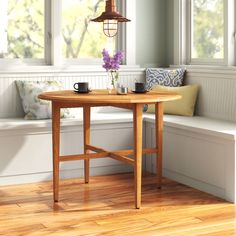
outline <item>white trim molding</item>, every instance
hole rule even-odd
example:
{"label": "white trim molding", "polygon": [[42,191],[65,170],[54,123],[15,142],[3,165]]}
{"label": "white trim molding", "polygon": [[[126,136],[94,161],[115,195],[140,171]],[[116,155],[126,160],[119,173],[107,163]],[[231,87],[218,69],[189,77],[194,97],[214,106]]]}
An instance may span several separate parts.
{"label": "white trim molding", "polygon": [[62,8],[61,0],[52,0],[51,3],[51,23],[52,21],[51,33],[52,37],[51,42],[52,42],[51,47],[51,64],[55,66],[61,65],[62,61],[62,57],[61,42],[62,44],[61,35],[61,13],[62,11],[61,6]]}
{"label": "white trim molding", "polygon": [[128,22],[126,25],[126,34],[125,38],[126,44],[125,50],[126,48],[126,65],[136,65],[136,0],[126,0],[126,15],[128,19],[131,19],[131,22]]}
{"label": "white trim molding", "polygon": [[186,39],[186,32],[187,28],[186,15],[187,0],[175,0],[174,3],[174,51],[174,64],[176,65],[180,65],[187,64],[187,60],[186,47],[187,44]]}
{"label": "white trim molding", "polygon": [[235,64],[236,53],[235,52],[235,43],[236,45],[235,36],[235,26],[236,24],[234,19],[235,19],[236,12],[235,5],[235,0],[225,0],[226,4],[225,11],[225,17],[226,27],[227,25],[225,32],[225,39],[227,40],[226,45],[226,54],[225,56],[227,61],[226,62],[228,66],[234,66]]}

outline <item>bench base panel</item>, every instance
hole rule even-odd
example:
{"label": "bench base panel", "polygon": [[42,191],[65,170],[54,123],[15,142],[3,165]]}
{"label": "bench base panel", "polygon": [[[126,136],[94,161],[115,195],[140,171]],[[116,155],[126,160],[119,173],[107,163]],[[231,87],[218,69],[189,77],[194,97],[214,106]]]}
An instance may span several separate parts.
{"label": "bench base panel", "polygon": [[[45,181],[52,179],[52,140],[51,127],[35,128],[11,130],[7,131],[1,131],[0,136],[0,148],[1,152],[0,159],[0,185],[6,185],[27,183]],[[109,124],[92,124],[91,129],[91,140],[94,144],[102,147],[108,150],[131,149],[133,148],[133,126],[132,122],[119,122],[121,123]],[[61,133],[61,155],[71,155],[79,153],[83,153],[83,132],[81,123],[77,125],[67,126],[62,126]],[[125,172],[129,172],[134,169],[130,166],[125,165],[116,160],[108,158],[102,158],[97,160],[91,160],[91,175],[104,175]],[[60,164],[61,178],[73,178],[82,177],[83,175],[84,161],[73,161],[71,162],[64,162]]]}
{"label": "bench base panel", "polygon": [[[236,202],[235,195],[235,141],[222,138],[210,135],[199,133],[194,130],[192,131],[179,128],[171,127],[166,124],[164,130],[163,164],[164,170],[164,176],[176,181],[190,186],[219,197],[231,202]],[[147,146],[153,145],[155,141],[154,130],[154,124],[146,121],[146,134]],[[156,164],[155,158],[146,158],[146,170],[155,174]]]}

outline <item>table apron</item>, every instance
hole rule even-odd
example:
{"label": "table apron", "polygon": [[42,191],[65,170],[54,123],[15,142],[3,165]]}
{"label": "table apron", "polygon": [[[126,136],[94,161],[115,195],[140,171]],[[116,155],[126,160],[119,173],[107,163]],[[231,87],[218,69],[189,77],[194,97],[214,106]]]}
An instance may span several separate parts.
{"label": "table apron", "polygon": [[99,104],[93,103],[88,103],[72,102],[74,103],[68,102],[60,102],[52,101],[52,103],[57,105],[61,108],[78,108],[83,107],[103,107],[110,106],[120,108],[126,109],[133,110],[135,104],[126,104],[106,103],[97,103]]}

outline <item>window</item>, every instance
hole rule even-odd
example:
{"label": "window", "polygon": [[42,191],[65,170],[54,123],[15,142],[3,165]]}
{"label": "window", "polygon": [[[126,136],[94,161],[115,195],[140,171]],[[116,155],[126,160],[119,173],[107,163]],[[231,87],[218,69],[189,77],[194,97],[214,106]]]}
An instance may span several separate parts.
{"label": "window", "polygon": [[115,38],[109,38],[104,35],[102,25],[103,24],[99,23],[91,22],[90,20],[101,14],[105,8],[105,0],[63,0],[62,3],[62,32],[61,32],[63,40],[62,46],[62,50],[63,58],[81,58],[92,59],[101,58],[101,52],[104,47],[113,51],[115,48]]}
{"label": "window", "polygon": [[235,6],[235,0],[174,0],[174,63],[177,64],[202,65],[224,65],[231,66],[235,65],[236,58],[235,47],[235,15],[236,11]]}
{"label": "window", "polygon": [[0,29],[0,54],[1,58],[12,58],[28,59],[32,58],[37,59],[44,59],[44,0],[1,0],[0,17],[1,28]]}
{"label": "window", "polygon": [[117,1],[119,10],[123,15],[127,11],[129,16],[132,20],[127,26],[119,27],[118,37],[112,38],[108,38],[104,35],[102,23],[91,22],[90,19],[94,18],[101,14],[105,8],[105,0],[1,0],[0,15],[0,68],[7,68],[9,64],[12,66],[21,65],[52,65],[59,66],[63,64],[89,64],[87,65],[101,64],[101,53],[103,48],[110,50],[121,49],[125,50],[126,58],[125,63],[129,65],[135,65],[135,9],[135,0],[124,1],[122,0]]}
{"label": "window", "polygon": [[225,43],[224,34],[224,0],[192,0],[191,3],[191,48],[191,59],[202,59],[211,60],[224,59],[224,41]]}

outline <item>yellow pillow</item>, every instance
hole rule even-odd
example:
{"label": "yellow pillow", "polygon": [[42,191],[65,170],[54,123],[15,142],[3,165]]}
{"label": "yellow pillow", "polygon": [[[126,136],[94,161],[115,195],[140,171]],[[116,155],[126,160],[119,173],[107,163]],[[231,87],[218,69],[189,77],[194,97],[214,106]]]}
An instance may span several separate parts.
{"label": "yellow pillow", "polygon": [[[160,92],[166,92],[166,91],[170,92],[174,92],[179,94],[183,97],[181,99],[167,102],[164,102],[164,113],[167,114],[177,115],[188,116],[193,116],[194,112],[195,105],[199,88],[199,86],[197,85],[190,85],[178,87],[169,87],[157,85],[155,86],[154,86],[152,90]],[[156,112],[155,111],[155,106],[152,104],[148,105],[148,109],[147,112],[152,113]]]}

